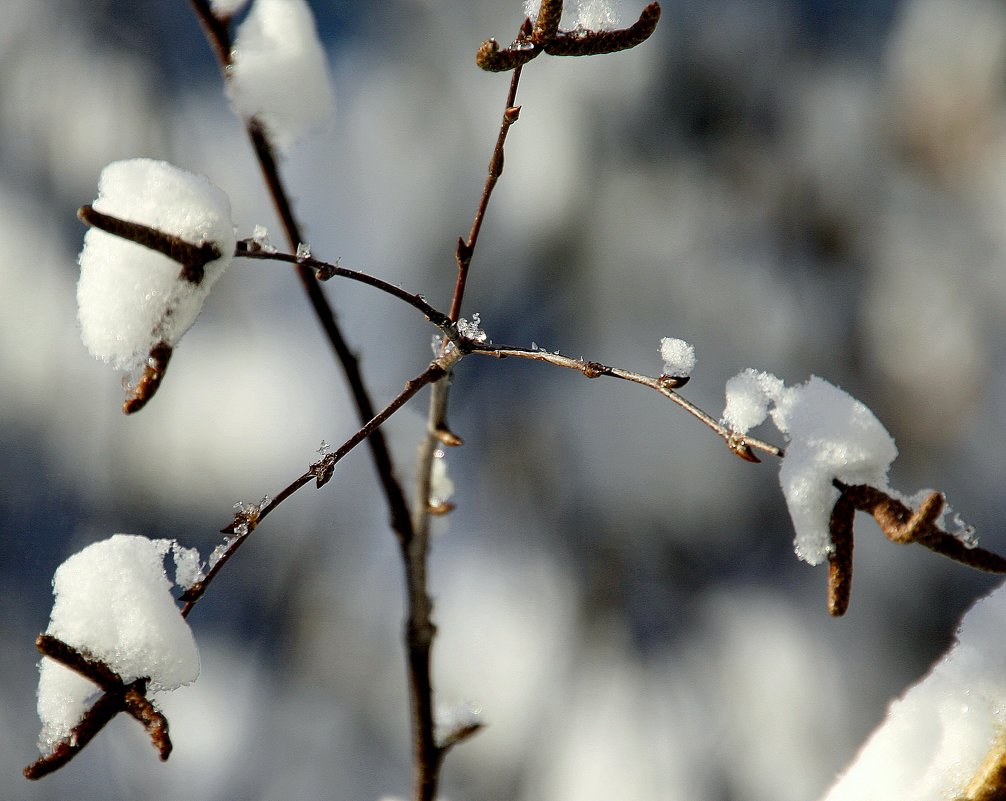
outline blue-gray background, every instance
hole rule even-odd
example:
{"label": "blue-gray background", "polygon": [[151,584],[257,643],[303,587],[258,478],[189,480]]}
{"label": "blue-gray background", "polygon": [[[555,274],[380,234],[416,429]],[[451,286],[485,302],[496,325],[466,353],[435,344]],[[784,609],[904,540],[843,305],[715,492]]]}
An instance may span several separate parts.
{"label": "blue-gray background", "polygon": [[[600,59],[537,59],[526,71],[505,169],[475,260],[467,303],[495,341],[540,346],[655,374],[662,335],[694,342],[700,363],[686,394],[716,415],[725,379],[749,365],[797,382],[818,373],[863,399],[891,429],[902,452],[891,479],[899,489],[942,488],[990,548],[1002,552],[1006,273],[1006,9],[996,2],[666,1],[660,28],[642,49]],[[347,458],[326,491],[306,490],[268,520],[191,618],[204,657],[201,681],[164,699],[177,752],[162,766],[132,721],[118,721],[69,768],[35,785],[19,776],[36,751],[34,635],[47,625],[52,570],[73,551],[117,531],[171,537],[209,553],[237,503],[275,492],[307,466],[322,439],[337,444],[356,428],[340,378],[294,278],[279,265],[234,263],[177,351],[161,394],[135,419],[121,416],[119,376],[87,356],[76,334],[74,288],[82,229],[73,211],[94,198],[98,172],[111,160],[150,155],[205,174],[230,194],[240,235],[276,224],[239,125],[229,114],[209,51],[185,3],[4,0],[0,52],[0,575],[2,594],[0,798],[370,799],[407,794],[409,767],[398,557],[366,453]],[[852,609],[838,622],[824,612],[824,571],[797,562],[774,464],[745,465],[690,417],[643,389],[529,364],[469,359],[456,372],[451,423],[467,444],[449,455],[458,508],[438,529],[431,575],[437,606],[436,684],[443,702],[478,705],[489,728],[447,759],[445,799],[676,799],[805,801],[821,794],[896,696],[947,647],[960,614],[995,582],[921,550],[888,544],[867,519],[859,523]],[[475,70],[472,53],[485,37],[510,38],[520,18],[520,1],[400,0],[384,3],[314,2],[333,73],[335,122],[299,145],[282,164],[315,254],[384,276],[445,306],[453,283],[453,242],[468,229],[498,125],[508,79]],[[327,285],[380,404],[427,364],[431,331],[414,313],[362,287]],[[423,402],[389,427],[407,481]],[[626,23],[642,4],[622,0]]]}

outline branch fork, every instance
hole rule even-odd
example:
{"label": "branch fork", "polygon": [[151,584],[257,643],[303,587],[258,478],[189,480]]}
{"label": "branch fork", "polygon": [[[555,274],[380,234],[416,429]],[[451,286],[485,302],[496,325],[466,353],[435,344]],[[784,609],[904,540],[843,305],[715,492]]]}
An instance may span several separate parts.
{"label": "branch fork", "polygon": [[484,70],[494,72],[510,71],[522,66],[543,52],[555,56],[582,56],[606,54],[633,48],[645,41],[655,30],[661,11],[659,3],[655,1],[645,7],[637,21],[627,28],[611,31],[578,29],[567,31],[559,30],[559,24],[562,14],[562,0],[543,0],[533,25],[528,18],[521,27],[513,43],[502,49],[496,40],[491,38],[483,42],[476,54],[476,64]]}
{"label": "branch fork", "polygon": [[166,718],[147,697],[148,678],[140,678],[127,683],[105,663],[95,659],[51,635],[41,633],[36,640],[36,647],[41,653],[93,682],[103,693],[92,705],[73,729],[68,737],[57,744],[53,750],[25,768],[23,772],[26,779],[37,780],[59,769],[72,759],[120,712],[130,715],[143,726],[162,762],[167,760],[172,749]]}
{"label": "branch fork", "polygon": [[1006,574],[1006,558],[979,547],[973,547],[939,527],[938,522],[946,505],[943,493],[933,492],[924,499],[916,510],[912,510],[901,501],[883,491],[868,485],[847,485],[836,479],[832,483],[841,493],[831,512],[829,528],[833,550],[829,553],[828,610],[832,616],[842,616],[846,611],[850,600],[852,580],[853,530],[855,511],[870,513],[889,541],[899,544],[917,543],[935,552],[975,569],[997,574]]}

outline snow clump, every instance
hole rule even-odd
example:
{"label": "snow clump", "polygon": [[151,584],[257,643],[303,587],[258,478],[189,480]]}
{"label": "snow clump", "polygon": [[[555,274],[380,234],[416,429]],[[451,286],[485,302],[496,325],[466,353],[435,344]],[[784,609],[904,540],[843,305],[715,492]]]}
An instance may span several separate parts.
{"label": "snow clump", "polygon": [[618,16],[611,0],[580,0],[576,14],[576,29],[596,31],[616,29],[618,22]]}
{"label": "snow clump", "polygon": [[[90,657],[106,664],[127,683],[142,677],[150,679],[150,690],[170,690],[194,681],[199,673],[199,656],[191,630],[176,605],[162,562],[171,549],[192,570],[192,552],[169,540],[117,534],[106,540],[93,544],[66,560],[56,571],[53,581],[54,601],[47,633]],[[42,725],[38,748],[45,754],[51,753],[59,742],[66,739],[84,716],[99,689],[93,683],[50,658],[41,659],[38,692],[38,712]]]}
{"label": "snow clump", "polygon": [[724,423],[740,436],[763,422],[770,413],[775,426],[790,440],[778,475],[796,533],[794,545],[797,556],[813,566],[824,561],[831,549],[829,526],[831,512],[841,493],[831,484],[835,478],[849,485],[866,484],[888,492],[888,471],[898,452],[893,439],[869,408],[839,388],[818,377],[790,388],[773,375],[748,369],[727,381]]}
{"label": "snow clump", "polygon": [[885,721],[869,738],[849,768],[824,797],[824,801],[938,801],[993,796],[977,795],[983,778],[1006,753],[1006,640],[1001,636],[1006,623],[1006,585],[1002,585],[985,598],[978,601],[964,617],[957,633],[957,642],[927,676],[891,704]]}
{"label": "snow clump", "polygon": [[78,315],[83,343],[94,356],[122,370],[143,367],[152,348],[162,341],[173,347],[196,319],[211,288],[229,264],[235,249],[235,236],[228,197],[203,176],[192,174],[162,161],[140,158],[110,163],[101,173],[94,210],[125,221],[142,224],[179,238],[196,246],[212,242],[223,255],[205,265],[204,277],[198,285],[182,277],[180,264],[162,253],[94,227],[87,231],[79,261],[81,271],[77,289]]}
{"label": "snow clump", "polygon": [[247,16],[237,29],[228,76],[228,95],[235,112],[246,120],[257,119],[264,125],[271,142],[284,152],[306,132],[331,118],[333,111],[333,96],[328,74],[326,55],[318,37],[312,12],[304,0],[256,0]]}
{"label": "snow clump", "polygon": [[679,378],[688,378],[694,369],[696,362],[696,358],[694,346],[684,340],[665,337],[660,340],[660,354],[663,361],[663,375]]}

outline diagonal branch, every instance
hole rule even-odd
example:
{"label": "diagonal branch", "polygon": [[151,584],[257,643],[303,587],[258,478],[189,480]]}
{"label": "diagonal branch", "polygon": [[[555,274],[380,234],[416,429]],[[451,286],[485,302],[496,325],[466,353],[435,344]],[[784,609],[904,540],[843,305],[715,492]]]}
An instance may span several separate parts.
{"label": "diagonal branch", "polygon": [[362,442],[375,435],[383,424],[423,388],[444,375],[447,368],[439,361],[434,361],[419,375],[407,382],[403,390],[364,426],[335,450],[324,454],[322,458],[311,464],[305,472],[252,512],[243,509],[237,512],[234,518],[222,531],[231,534],[235,534],[220,557],[211,567],[205,577],[188,588],[180,598],[184,603],[181,613],[185,618],[204,594],[213,580],[251,533],[266,517],[300,489],[313,481],[319,489],[331,480],[336,464]]}
{"label": "diagonal branch", "polygon": [[23,775],[30,780],[37,780],[61,768],[74,758],[120,712],[127,713],[143,725],[162,761],[167,760],[172,750],[166,718],[147,697],[148,678],[139,678],[127,683],[105,663],[89,656],[59,639],[47,634],[39,634],[35,646],[43,654],[96,684],[103,691],[66,737],[57,744],[50,753],[44,755],[23,770]]}

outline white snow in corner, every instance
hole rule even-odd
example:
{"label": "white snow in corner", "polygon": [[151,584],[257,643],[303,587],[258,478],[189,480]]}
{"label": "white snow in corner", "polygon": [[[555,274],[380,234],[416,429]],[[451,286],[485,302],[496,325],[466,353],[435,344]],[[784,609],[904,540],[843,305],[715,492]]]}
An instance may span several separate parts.
{"label": "white snow in corner", "polygon": [[[53,581],[54,601],[47,633],[108,665],[126,681],[148,676],[151,690],[173,689],[196,680],[199,672],[199,657],[194,639],[171,594],[171,584],[165,575],[163,559],[174,544],[171,540],[150,540],[144,537],[117,534],[106,540],[93,544],[67,559],[56,571]],[[98,687],[50,658],[41,659],[37,709],[43,725],[38,744],[43,753],[49,753],[59,741],[66,738],[81,719]]]}
{"label": "white snow in corner", "polygon": [[204,280],[197,286],[181,278],[181,265],[166,256],[136,243],[91,227],[87,232],[79,259],[81,271],[77,290],[78,314],[83,342],[92,354],[121,370],[143,366],[151,348],[161,340],[173,346],[196,319],[207,294],[231,260],[236,245],[228,197],[204,177],[190,173],[164,162],[144,158],[110,163],[102,172],[94,209],[105,214],[150,226],[198,245],[212,241],[224,255],[206,265]]}
{"label": "white snow in corner", "polygon": [[943,801],[974,796],[967,793],[970,783],[981,774],[986,757],[995,749],[1006,749],[1006,639],[1001,635],[1006,626],[1006,585],[1002,585],[980,601],[963,617],[955,645],[933,668],[929,674],[890,705],[886,719],[870,737],[842,777],[832,787],[822,801]]}
{"label": "white snow in corner", "polygon": [[238,28],[234,43],[232,65],[228,82],[228,94],[234,111],[244,119],[257,118],[265,125],[270,139],[281,151],[287,151],[302,134],[328,120],[333,112],[333,95],[329,79],[326,56],[318,37],[312,12],[304,0],[256,0],[247,16]]}
{"label": "white snow in corner", "polygon": [[837,387],[818,377],[793,387],[787,387],[775,376],[748,369],[727,382],[727,402],[723,417],[726,423],[741,434],[763,421],[769,410],[775,426],[790,440],[780,470],[780,482],[796,532],[794,545],[797,556],[813,566],[825,560],[830,550],[829,522],[832,509],[840,493],[831,483],[836,478],[848,484],[868,484],[882,490],[888,488],[888,471],[897,454],[895,443],[885,428],[865,405]]}
{"label": "white snow in corner", "polygon": [[660,354],[664,363],[662,371],[664,375],[680,378],[686,378],[690,376],[696,364],[696,358],[694,346],[684,340],[665,337],[660,340]]}

